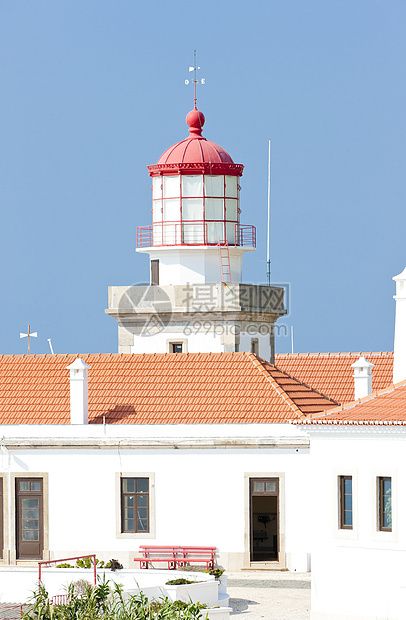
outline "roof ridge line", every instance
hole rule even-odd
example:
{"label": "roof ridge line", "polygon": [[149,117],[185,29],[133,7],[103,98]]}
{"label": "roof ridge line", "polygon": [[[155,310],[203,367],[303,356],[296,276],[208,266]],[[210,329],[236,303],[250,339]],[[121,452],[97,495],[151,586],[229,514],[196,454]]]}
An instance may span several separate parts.
{"label": "roof ridge line", "polygon": [[305,419],[306,416],[303,413],[286,392],[281,388],[277,382],[265,369],[262,364],[254,354],[250,353],[247,355],[255,367],[259,369],[260,371],[269,382],[276,393],[281,396],[292,410],[297,414],[300,419]]}

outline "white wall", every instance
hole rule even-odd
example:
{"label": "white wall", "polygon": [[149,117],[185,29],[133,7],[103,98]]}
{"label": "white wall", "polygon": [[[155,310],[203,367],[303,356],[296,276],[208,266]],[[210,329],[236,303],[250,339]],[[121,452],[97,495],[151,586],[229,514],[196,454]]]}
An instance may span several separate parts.
{"label": "white wall", "polygon": [[[222,281],[219,248],[216,246],[212,247],[204,247],[196,249],[188,247],[148,250],[151,260],[157,259],[160,261],[159,266],[159,282],[161,286],[172,285],[208,283],[217,283]],[[242,280],[242,256],[244,252],[254,250],[254,248],[229,247],[232,283],[240,283]],[[138,251],[145,252],[145,250],[136,250]]]}
{"label": "white wall", "polygon": [[[163,331],[159,333],[155,333],[151,336],[138,334],[134,334],[134,343],[131,349],[131,353],[168,353],[168,342],[176,342],[187,341],[186,349],[184,346],[184,352],[193,353],[224,352],[224,345],[222,342],[222,331],[230,329],[230,325],[226,324],[213,325],[210,321],[207,321],[207,328],[205,322],[195,321],[191,321],[191,330],[195,324],[199,324],[199,332],[189,334],[189,329],[174,332],[168,331]],[[259,356],[270,361],[271,351],[269,335],[262,335],[255,330],[254,323],[252,333],[240,333],[240,344],[238,348],[239,352],[251,352],[251,340],[257,337],[259,348]],[[271,329],[271,324],[262,326]]]}
{"label": "white wall", "polygon": [[[251,352],[251,343],[252,339],[257,338],[258,342],[259,350],[258,355],[264,359],[269,361],[271,357],[270,337],[269,333],[267,334],[262,334],[258,332],[255,328],[256,324],[252,322],[250,333],[244,332],[240,334],[240,339],[239,352]],[[270,330],[272,326],[271,324],[264,324],[258,326],[261,330],[263,329]]]}
{"label": "white wall", "polygon": [[[196,436],[196,447],[179,449],[134,447],[61,448],[57,446],[16,449],[9,447],[9,455],[3,459],[1,471],[31,473],[48,472],[49,488],[49,546],[52,557],[62,557],[95,552],[100,559],[118,558],[125,566],[134,566],[132,560],[140,544],[180,544],[217,545],[225,566],[228,562],[242,569],[245,546],[246,509],[245,474],[282,473],[285,477],[285,508],[286,550],[289,567],[294,570],[307,565],[309,551],[307,513],[303,508],[306,498],[309,461],[309,449],[267,448],[259,442],[258,447],[244,448],[198,448],[201,437]],[[144,474],[152,472],[155,480],[155,538],[124,538],[117,536],[117,517],[119,510],[116,499],[117,474]],[[302,434],[288,425],[275,425],[275,438],[291,437],[292,442]],[[249,425],[236,425],[233,434],[241,439],[252,431]],[[264,439],[272,433],[272,425],[254,425],[261,428]],[[124,425],[125,437],[137,435],[138,428]],[[221,425],[225,427],[217,429],[218,436],[235,425]],[[59,429],[51,426],[47,435],[56,434]],[[32,427],[31,437],[35,436],[36,427]],[[14,519],[13,506],[9,518]],[[5,548],[11,546],[6,537]]]}
{"label": "white wall", "polygon": [[[393,427],[377,427],[373,429],[365,427],[326,427],[323,432],[310,429],[311,443],[312,481],[309,493],[313,527],[312,552],[312,619],[371,618],[401,619],[406,616],[406,530],[404,526],[406,519],[406,465],[405,461],[406,433]],[[376,479],[380,476],[390,476],[392,481],[393,532],[379,532],[377,526],[377,506]],[[354,530],[340,530],[338,526],[338,475],[353,475]]]}
{"label": "white wall", "polygon": [[[221,341],[221,334],[206,330],[202,321],[202,329],[197,333],[185,335],[184,331],[180,331],[174,332],[166,331],[154,334],[151,336],[146,336],[134,334],[134,343],[131,349],[131,353],[168,353],[167,342],[179,342],[187,339],[187,352],[192,353],[224,352],[224,347]],[[213,325],[208,321],[210,331]],[[218,331],[224,326],[218,325]]]}

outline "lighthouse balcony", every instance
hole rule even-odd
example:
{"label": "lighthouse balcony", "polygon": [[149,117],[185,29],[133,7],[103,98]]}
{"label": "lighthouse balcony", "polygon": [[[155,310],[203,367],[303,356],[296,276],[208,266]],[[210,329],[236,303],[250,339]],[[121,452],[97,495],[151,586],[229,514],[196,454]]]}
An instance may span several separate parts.
{"label": "lighthouse balcony", "polygon": [[137,229],[137,248],[163,247],[170,246],[208,246],[227,245],[237,247],[256,248],[256,228],[252,225],[242,225],[238,223],[230,222],[215,222],[194,220],[190,222],[159,222],[146,226],[139,226]]}

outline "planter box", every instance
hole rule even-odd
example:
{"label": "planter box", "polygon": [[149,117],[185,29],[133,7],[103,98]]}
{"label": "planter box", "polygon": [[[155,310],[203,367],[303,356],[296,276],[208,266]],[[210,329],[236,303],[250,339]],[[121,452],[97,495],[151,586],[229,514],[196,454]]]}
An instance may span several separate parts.
{"label": "planter box", "polygon": [[229,620],[230,616],[230,612],[233,611],[231,607],[219,607],[221,608],[205,609],[201,609],[202,616],[202,620]]}
{"label": "planter box", "polygon": [[209,606],[213,606],[218,605],[218,583],[214,579],[211,581],[206,581],[189,584],[179,585],[165,585],[164,588],[168,596],[172,601],[179,600],[189,603],[191,599],[194,602],[199,602],[207,604]]}
{"label": "planter box", "polygon": [[218,580],[219,586],[219,591],[218,589],[219,594],[227,594],[227,580],[228,576],[223,573]]}

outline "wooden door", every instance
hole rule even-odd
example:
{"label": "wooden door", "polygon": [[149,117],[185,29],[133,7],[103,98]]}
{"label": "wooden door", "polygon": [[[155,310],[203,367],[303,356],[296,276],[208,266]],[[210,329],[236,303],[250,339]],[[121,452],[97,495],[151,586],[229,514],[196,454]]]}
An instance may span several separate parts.
{"label": "wooden door", "polygon": [[159,285],[159,261],[158,259],[154,259],[150,261],[151,271],[151,286],[155,286]]}
{"label": "wooden door", "polygon": [[16,515],[17,551],[17,559],[42,559],[44,531],[43,530],[43,480],[40,478],[18,478],[16,481],[16,502],[17,506]]}

